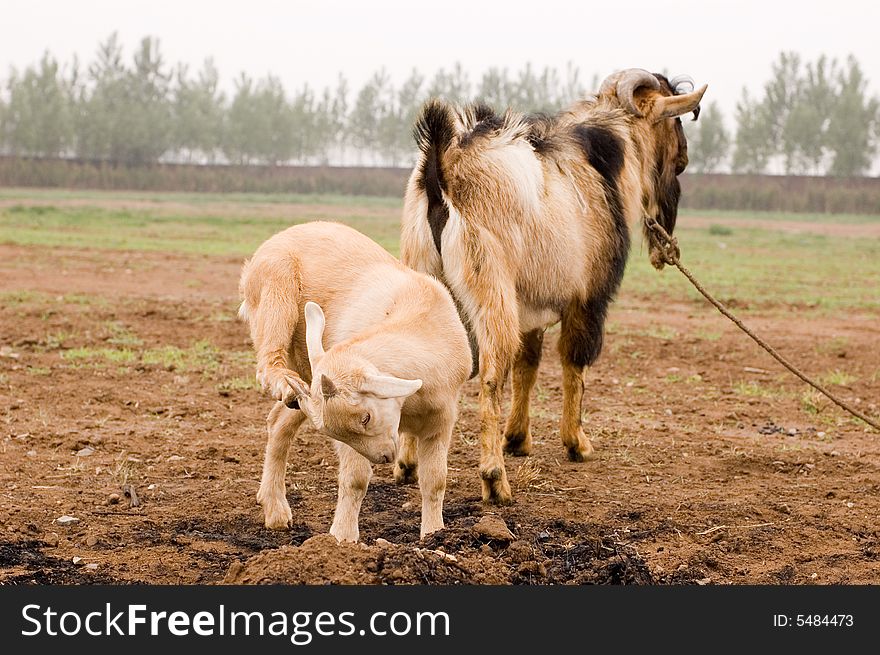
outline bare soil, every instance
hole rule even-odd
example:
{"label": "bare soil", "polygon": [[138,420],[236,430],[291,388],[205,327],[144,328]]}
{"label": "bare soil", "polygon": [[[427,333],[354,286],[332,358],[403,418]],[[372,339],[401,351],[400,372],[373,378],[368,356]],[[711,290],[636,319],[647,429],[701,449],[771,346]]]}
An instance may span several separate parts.
{"label": "bare soil", "polygon": [[[604,355],[586,375],[585,424],[598,456],[584,465],[567,462],[559,439],[560,369],[555,353],[556,332],[549,332],[533,405],[534,455],[506,460],[516,502],[505,508],[483,506],[479,495],[476,384],[466,386],[452,450],[445,513],[447,529],[419,542],[418,489],[394,485],[389,465],[377,467],[361,516],[362,545],[338,545],[327,536],[335,501],[335,459],[328,439],[304,430],[293,443],[287,481],[295,525],[287,531],[266,531],[256,499],[264,442],[264,418],[272,404],[248,383],[253,373],[245,327],[234,319],[239,259],[63,249],[0,247],[0,584],[55,583],[288,583],[739,584],[880,584],[880,482],[878,437],[825,402],[804,396],[804,387],[703,304],[624,296],[613,306]],[[810,372],[846,371],[853,376],[834,388],[875,417],[880,411],[880,325],[875,314],[799,315],[751,307],[748,322]],[[201,342],[215,345],[207,361],[148,360],[141,353],[174,346],[184,351]],[[492,539],[474,526],[487,513],[504,520],[514,538]],[[133,351],[127,358],[73,358],[75,348]]]}

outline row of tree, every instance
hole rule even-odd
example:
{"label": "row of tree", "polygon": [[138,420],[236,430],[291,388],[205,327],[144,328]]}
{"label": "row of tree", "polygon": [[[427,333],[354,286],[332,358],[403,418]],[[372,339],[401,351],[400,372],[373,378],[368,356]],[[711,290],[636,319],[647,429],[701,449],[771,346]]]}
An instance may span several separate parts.
{"label": "row of tree", "polygon": [[735,172],[762,173],[770,168],[790,174],[853,176],[864,174],[871,167],[880,137],[880,101],[867,93],[867,81],[857,60],[852,56],[842,63],[821,55],[816,61],[804,63],[796,53],[783,52],[773,64],[771,79],[765,83],[761,97],[752,97],[745,88],[736,107],[736,132],[731,138],[717,103],[710,103],[697,124],[689,129],[689,151],[692,170],[710,172],[729,168]]}
{"label": "row of tree", "polygon": [[[220,88],[218,71],[210,59],[195,73],[182,64],[172,68],[162,59],[157,40],[145,37],[129,62],[115,34],[99,45],[95,59],[84,69],[76,60],[62,67],[48,52],[38,63],[20,72],[12,70],[0,99],[0,150],[10,154],[43,157],[71,157],[136,164],[162,160],[246,163],[364,163],[396,165],[410,163],[414,147],[409,131],[420,105],[429,96],[444,96],[457,101],[479,98],[497,108],[511,106],[524,112],[554,112],[598,86],[597,76],[585,87],[575,66],[569,65],[562,75],[550,67],[539,71],[530,66],[512,74],[505,69],[491,68],[474,85],[460,64],[436,73],[429,81],[416,70],[398,87],[380,70],[354,94],[341,74],[335,87],[319,91],[305,85],[290,95],[275,76],[255,80],[241,73],[229,98]],[[870,168],[880,130],[878,100],[867,95],[867,83],[856,59],[850,58],[842,64],[824,57],[804,64],[795,53],[781,53],[760,98],[753,98],[744,90],[736,111],[733,137],[716,102],[707,105],[698,123],[688,125],[691,170],[707,172],[726,170],[759,173],[773,167],[792,173],[862,174]]]}
{"label": "row of tree", "polygon": [[[290,96],[274,75],[256,81],[242,73],[234,82],[234,93],[228,98],[220,89],[218,71],[210,59],[194,74],[184,65],[166,66],[155,39],[145,37],[128,65],[115,34],[99,46],[95,60],[82,70],[77,60],[62,68],[48,52],[37,65],[9,75],[6,98],[0,97],[0,149],[12,154],[51,157],[64,156],[129,163],[146,163],[161,160],[248,163],[321,163],[349,161],[396,164],[410,161],[414,147],[410,131],[420,105],[429,96],[443,96],[456,100],[469,100],[474,89],[461,64],[439,72],[429,81],[416,70],[397,88],[384,70],[374,74],[352,97],[347,81],[341,74],[335,87],[317,91],[306,84]],[[585,94],[577,69],[569,65],[562,80],[554,69],[536,70],[528,66],[513,76],[506,70],[492,69],[483,74],[475,93],[496,106],[517,106],[526,111],[552,111]]]}

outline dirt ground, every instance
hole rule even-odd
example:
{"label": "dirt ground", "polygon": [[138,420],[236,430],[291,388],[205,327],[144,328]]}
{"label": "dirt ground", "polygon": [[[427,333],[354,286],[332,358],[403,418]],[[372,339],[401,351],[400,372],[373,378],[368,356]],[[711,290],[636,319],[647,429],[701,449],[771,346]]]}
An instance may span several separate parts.
{"label": "dirt ground", "polygon": [[[295,526],[286,531],[266,531],[255,497],[261,471],[265,416],[271,405],[249,382],[253,373],[245,327],[234,319],[240,259],[4,246],[0,252],[0,583],[401,583],[880,584],[880,437],[812,395],[723,319],[701,304],[625,296],[612,309],[604,355],[586,375],[585,424],[599,456],[585,465],[567,462],[557,433],[561,395],[555,331],[548,335],[533,406],[534,455],[506,460],[516,503],[506,508],[486,507],[479,499],[476,384],[467,384],[452,450],[445,510],[447,529],[419,543],[418,488],[395,486],[389,466],[378,466],[361,514],[362,545],[338,546],[327,536],[335,501],[335,459],[328,439],[304,430],[293,443],[287,479]],[[847,371],[835,389],[875,417],[880,411],[880,325],[875,314],[831,315],[770,309],[752,312],[748,321],[810,372]]]}

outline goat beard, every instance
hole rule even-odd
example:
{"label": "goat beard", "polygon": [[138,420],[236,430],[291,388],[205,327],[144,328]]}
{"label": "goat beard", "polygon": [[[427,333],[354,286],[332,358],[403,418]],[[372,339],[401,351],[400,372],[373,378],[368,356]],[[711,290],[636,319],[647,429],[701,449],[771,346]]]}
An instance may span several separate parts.
{"label": "goat beard", "polygon": [[665,265],[665,259],[661,247],[657,244],[656,239],[652,234],[649,238],[649,258],[652,265],[656,270],[661,271]]}

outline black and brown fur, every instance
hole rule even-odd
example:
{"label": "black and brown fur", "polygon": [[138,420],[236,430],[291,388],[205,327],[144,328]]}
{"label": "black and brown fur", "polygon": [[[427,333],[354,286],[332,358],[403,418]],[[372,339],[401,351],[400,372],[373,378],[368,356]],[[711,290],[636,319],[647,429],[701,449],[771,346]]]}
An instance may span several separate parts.
{"label": "black and brown fur", "polygon": [[[675,224],[680,188],[677,178],[687,164],[687,147],[677,112],[696,111],[703,91],[677,96],[666,78],[658,75],[633,90],[625,103],[612,86],[554,116],[525,116],[509,111],[500,116],[484,105],[457,108],[436,100],[426,104],[414,130],[421,154],[406,192],[401,249],[403,263],[439,277],[450,289],[479,348],[481,464],[484,500],[505,504],[511,500],[502,454],[499,400],[505,380],[512,377],[513,405],[504,431],[503,450],[516,455],[530,454],[528,403],[540,358],[544,328],[561,320],[559,351],[563,365],[564,402],[560,432],[570,460],[589,459],[593,449],[581,426],[582,371],[601,354],[606,313],[620,285],[629,251],[631,227],[650,215],[671,232]],[[651,258],[656,267],[662,265],[651,243]]]}

